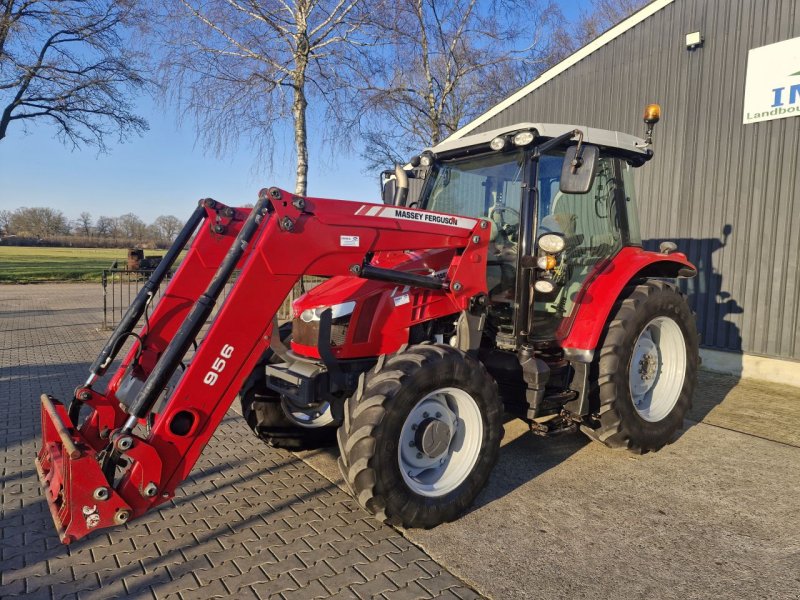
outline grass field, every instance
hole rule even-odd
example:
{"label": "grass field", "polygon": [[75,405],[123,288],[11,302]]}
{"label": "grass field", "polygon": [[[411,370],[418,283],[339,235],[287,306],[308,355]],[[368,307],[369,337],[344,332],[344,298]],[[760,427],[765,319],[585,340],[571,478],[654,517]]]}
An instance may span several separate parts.
{"label": "grass field", "polygon": [[119,266],[125,268],[127,249],[91,248],[0,247],[0,283],[27,283],[61,281],[100,281],[102,270],[110,267],[115,260],[119,261]]}

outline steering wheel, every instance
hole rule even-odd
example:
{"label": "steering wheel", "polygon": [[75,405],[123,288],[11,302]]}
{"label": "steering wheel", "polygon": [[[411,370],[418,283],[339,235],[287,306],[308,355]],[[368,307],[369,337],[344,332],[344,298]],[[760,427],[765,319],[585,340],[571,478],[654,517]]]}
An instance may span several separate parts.
{"label": "steering wheel", "polygon": [[[498,232],[502,234],[509,243],[513,244],[517,242],[513,238],[518,229],[518,225],[521,219],[520,211],[504,205],[499,205],[495,204],[488,209],[488,217],[497,228]],[[503,212],[509,211],[516,219],[517,226],[506,223]],[[500,217],[498,220],[496,215]]]}

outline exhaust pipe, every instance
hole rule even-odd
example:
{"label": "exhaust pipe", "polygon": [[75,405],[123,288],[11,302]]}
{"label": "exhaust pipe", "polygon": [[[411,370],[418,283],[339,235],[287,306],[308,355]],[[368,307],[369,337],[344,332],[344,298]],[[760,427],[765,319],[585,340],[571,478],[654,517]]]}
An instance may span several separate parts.
{"label": "exhaust pipe", "polygon": [[394,172],[396,180],[396,186],[393,199],[393,204],[396,206],[404,206],[407,199],[409,188],[409,179],[406,172],[399,163],[396,163]]}

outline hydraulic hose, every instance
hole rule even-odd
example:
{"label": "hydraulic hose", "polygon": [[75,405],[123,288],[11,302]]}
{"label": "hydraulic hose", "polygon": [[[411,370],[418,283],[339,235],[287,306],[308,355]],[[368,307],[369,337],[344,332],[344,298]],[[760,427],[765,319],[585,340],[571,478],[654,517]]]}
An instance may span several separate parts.
{"label": "hydraulic hose", "polygon": [[122,339],[131,333],[144,312],[151,297],[156,291],[195,231],[206,215],[205,201],[201,201],[176,238],[174,242],[147,281],[138,292],[136,296],[98,356],[90,367],[90,376],[88,384],[105,373],[122,346]]}
{"label": "hydraulic hose", "polygon": [[127,423],[135,423],[135,419],[144,418],[150,411],[177,368],[202,327],[211,313],[216,302],[261,223],[270,200],[268,194],[264,193],[259,199],[221,263],[203,295],[198,299],[159,359],[128,411],[131,417]]}

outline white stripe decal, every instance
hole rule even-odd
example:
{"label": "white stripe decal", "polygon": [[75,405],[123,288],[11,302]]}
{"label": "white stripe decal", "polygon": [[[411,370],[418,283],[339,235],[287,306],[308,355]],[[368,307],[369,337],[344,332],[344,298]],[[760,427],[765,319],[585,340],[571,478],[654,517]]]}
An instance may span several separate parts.
{"label": "white stripe decal", "polygon": [[378,214],[381,210],[381,206],[376,206],[371,208],[366,212],[366,216],[374,216]]}

